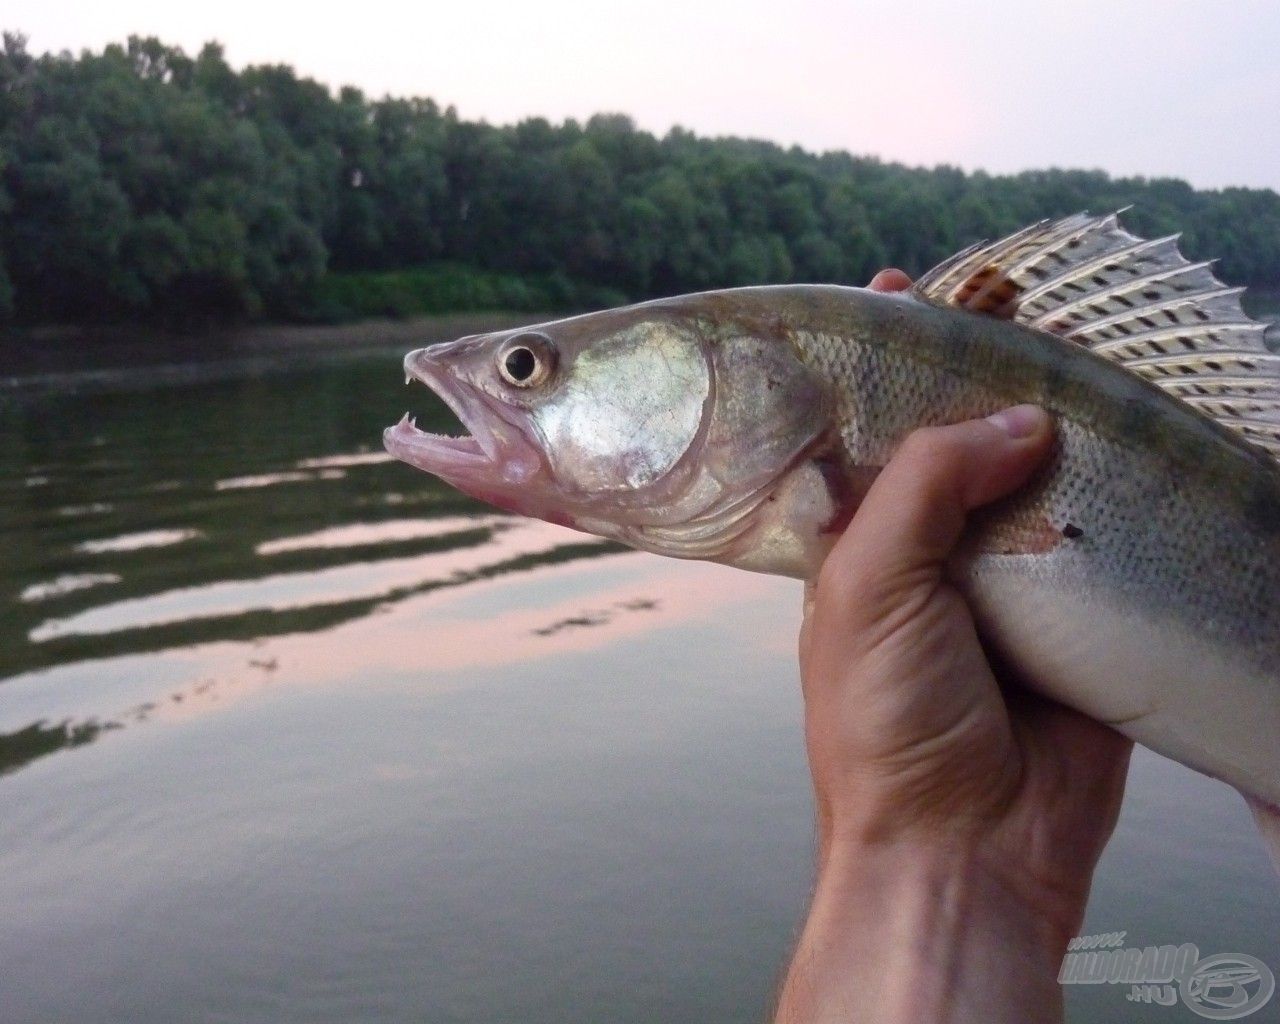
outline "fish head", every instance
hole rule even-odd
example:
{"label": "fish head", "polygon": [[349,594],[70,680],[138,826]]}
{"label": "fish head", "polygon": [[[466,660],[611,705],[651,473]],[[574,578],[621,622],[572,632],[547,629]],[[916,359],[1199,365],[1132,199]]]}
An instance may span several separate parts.
{"label": "fish head", "polygon": [[729,561],[751,546],[745,540],[772,491],[830,421],[825,391],[786,342],[667,301],[588,315],[522,329],[473,336],[413,351],[405,359],[406,377],[428,384],[458,416],[470,436],[448,437],[421,432],[408,417],[385,432],[385,445],[395,457],[438,476],[465,493],[503,509],[561,524],[662,554]]}

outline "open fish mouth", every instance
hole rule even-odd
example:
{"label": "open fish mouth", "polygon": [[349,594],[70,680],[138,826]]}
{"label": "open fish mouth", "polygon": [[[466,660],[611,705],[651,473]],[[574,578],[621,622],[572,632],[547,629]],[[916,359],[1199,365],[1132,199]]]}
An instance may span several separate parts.
{"label": "open fish mouth", "polygon": [[407,384],[416,380],[426,385],[446,403],[469,433],[458,436],[428,433],[417,428],[414,418],[408,413],[395,425],[384,430],[384,445],[393,456],[416,467],[440,476],[454,484],[518,484],[528,480],[541,466],[540,455],[519,429],[504,418],[495,400],[459,380],[432,355],[433,349],[411,351],[403,360]]}
{"label": "open fish mouth", "polygon": [[417,428],[415,419],[407,411],[398,423],[384,432],[384,444],[394,456],[421,469],[435,473],[442,472],[452,467],[481,466],[488,467],[494,463],[493,453],[482,445],[478,437],[471,435],[456,436],[431,434]]}

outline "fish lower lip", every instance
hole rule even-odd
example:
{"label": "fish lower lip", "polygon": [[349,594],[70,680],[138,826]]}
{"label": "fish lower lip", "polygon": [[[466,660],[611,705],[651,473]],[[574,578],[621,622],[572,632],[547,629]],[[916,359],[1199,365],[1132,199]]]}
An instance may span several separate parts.
{"label": "fish lower lip", "polygon": [[384,431],[384,440],[389,451],[395,456],[429,471],[453,467],[491,465],[492,459],[476,437],[468,435],[457,437],[431,434],[418,429],[407,413],[400,422]]}

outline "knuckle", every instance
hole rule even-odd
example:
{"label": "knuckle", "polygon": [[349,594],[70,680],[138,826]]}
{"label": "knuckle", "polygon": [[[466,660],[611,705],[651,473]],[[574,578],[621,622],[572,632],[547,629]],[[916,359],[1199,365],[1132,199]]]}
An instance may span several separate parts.
{"label": "knuckle", "polygon": [[916,462],[928,458],[937,446],[940,428],[934,427],[925,427],[914,430],[900,444],[894,457],[901,461]]}
{"label": "knuckle", "polygon": [[901,468],[921,487],[927,488],[939,480],[945,480],[952,476],[956,467],[962,462],[965,449],[964,439],[952,428],[942,427],[928,427],[915,431],[904,440],[895,457]]}

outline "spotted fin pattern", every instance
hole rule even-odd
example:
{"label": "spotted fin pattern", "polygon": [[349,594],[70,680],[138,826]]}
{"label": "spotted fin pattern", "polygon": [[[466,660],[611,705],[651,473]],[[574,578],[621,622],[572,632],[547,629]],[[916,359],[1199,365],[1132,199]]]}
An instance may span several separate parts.
{"label": "spotted fin pattern", "polygon": [[912,289],[921,298],[1007,319],[1072,340],[1142,376],[1280,459],[1280,358],[1264,345],[1265,324],[1252,320],[1243,312],[1239,296],[1245,289],[1225,286],[1212,275],[1209,262],[1191,263],[1178,252],[1176,235],[1150,240],[1139,239],[1119,226],[1117,214],[1096,217],[1081,213],[1055,221],[1042,221],[997,241],[980,243],[955,255],[921,277]]}

